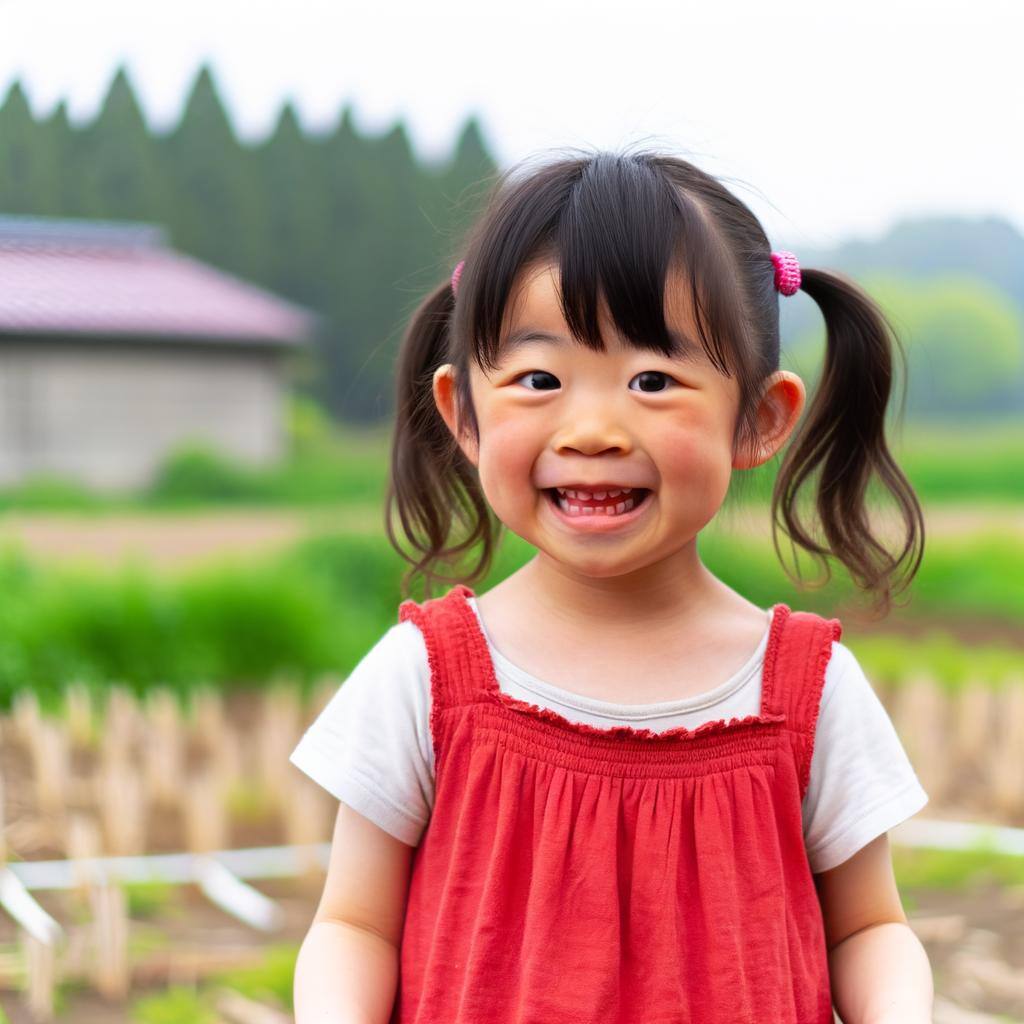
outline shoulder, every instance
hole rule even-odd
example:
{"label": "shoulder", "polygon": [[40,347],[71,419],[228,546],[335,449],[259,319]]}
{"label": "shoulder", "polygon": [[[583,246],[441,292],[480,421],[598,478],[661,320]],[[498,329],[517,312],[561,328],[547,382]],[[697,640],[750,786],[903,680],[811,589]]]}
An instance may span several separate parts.
{"label": "shoulder", "polygon": [[389,697],[398,703],[420,710],[429,694],[429,671],[426,647],[422,632],[410,618],[392,625],[365,655],[342,684],[342,689],[349,688],[352,695],[374,699]]}
{"label": "shoulder", "polygon": [[853,651],[839,640],[831,640],[830,654],[826,667],[821,702],[821,713],[834,702],[838,702],[837,706],[854,704],[862,706],[866,702],[872,704],[881,703],[867,675]]}
{"label": "shoulder", "polygon": [[429,671],[423,636],[411,620],[392,624],[378,639],[343,680],[314,725],[315,729],[341,736],[354,732],[414,736],[419,746],[426,751],[429,741]]}
{"label": "shoulder", "polygon": [[862,692],[865,686],[870,690],[870,684],[859,662],[851,649],[840,641],[833,639],[830,644],[829,658],[826,666],[821,705],[823,709],[833,698],[838,690],[843,689],[848,695],[850,691]]}
{"label": "shoulder", "polygon": [[424,685],[426,659],[419,633],[411,622],[392,625],[371,647],[342,682],[323,710],[303,735],[290,757],[291,762],[338,798],[403,841],[415,845],[428,818],[433,798],[433,761],[429,727],[429,688]]}

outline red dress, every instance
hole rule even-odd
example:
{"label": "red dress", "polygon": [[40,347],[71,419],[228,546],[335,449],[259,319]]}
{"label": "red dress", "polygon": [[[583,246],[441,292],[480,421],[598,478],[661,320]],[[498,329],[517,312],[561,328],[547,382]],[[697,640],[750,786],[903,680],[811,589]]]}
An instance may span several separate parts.
{"label": "red dress", "polygon": [[841,637],[841,622],[775,604],[765,654],[760,714],[663,731],[581,724],[500,691],[484,635],[466,598],[475,592],[461,583],[439,598],[401,603],[398,620],[412,619],[424,636],[431,672],[431,729],[435,758],[435,799],[432,815],[413,857],[392,1024],[800,1024],[834,1024],[823,921],[803,840],[801,802],[808,784],[815,728],[831,642]]}

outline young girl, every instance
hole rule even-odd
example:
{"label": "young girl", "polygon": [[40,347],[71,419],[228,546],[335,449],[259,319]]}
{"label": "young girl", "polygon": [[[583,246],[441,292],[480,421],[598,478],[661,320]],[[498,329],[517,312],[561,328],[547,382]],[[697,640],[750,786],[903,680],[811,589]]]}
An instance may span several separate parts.
{"label": "young girl", "polygon": [[[397,621],[365,656],[299,743],[290,760],[340,799],[326,888],[296,965],[296,1024],[709,1024],[833,1022],[833,1001],[845,1024],[930,1022],[933,978],[923,949],[906,922],[892,873],[886,832],[928,802],[886,713],[841,637],[841,622],[777,604],[761,609],[707,571],[696,538],[722,506],[733,472],[763,464],[785,445],[804,410],[804,383],[779,367],[779,298],[802,288],[822,309],[828,338],[821,384],[780,469],[771,508],[795,543],[821,556],[833,554],[882,606],[915,575],[923,539],[921,509],[884,440],[894,338],[878,307],[852,281],[773,251],[757,218],[713,177],[671,154],[570,154],[502,176],[452,275],[417,308],[401,348],[387,531],[394,502],[419,572],[454,585],[441,596],[401,602]],[[481,595],[466,584],[486,573],[502,523],[537,549],[535,558]],[[905,544],[893,555],[871,529],[864,493],[873,476],[890,493],[905,523]],[[811,477],[824,540],[815,540],[797,513],[797,491]],[[433,567],[479,551],[474,569],[442,577]]]}

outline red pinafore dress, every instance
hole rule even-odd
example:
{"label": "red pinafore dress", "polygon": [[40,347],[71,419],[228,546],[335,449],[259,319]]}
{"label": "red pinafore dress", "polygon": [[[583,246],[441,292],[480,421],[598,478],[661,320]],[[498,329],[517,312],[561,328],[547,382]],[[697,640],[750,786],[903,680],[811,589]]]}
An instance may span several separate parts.
{"label": "red pinafore dress", "polygon": [[430,726],[435,756],[435,800],[431,817],[413,856],[392,1024],[834,1024],[823,920],[804,844],[801,805],[809,778],[815,727],[831,642],[841,637],[840,621],[774,604],[764,660],[760,714],[660,732],[623,726],[596,729],[500,691],[485,637],[467,598],[475,592],[460,583],[439,598],[401,603],[398,621],[412,619],[423,634],[431,672]]}

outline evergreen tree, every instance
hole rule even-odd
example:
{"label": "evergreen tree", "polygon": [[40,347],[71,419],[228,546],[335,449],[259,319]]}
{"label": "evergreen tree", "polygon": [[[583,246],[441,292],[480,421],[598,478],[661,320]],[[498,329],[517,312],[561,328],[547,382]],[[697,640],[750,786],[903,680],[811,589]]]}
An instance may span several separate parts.
{"label": "evergreen tree", "polygon": [[97,116],[88,127],[78,132],[73,144],[73,159],[65,169],[77,184],[76,212],[83,216],[105,219],[134,220],[153,220],[166,208],[166,187],[155,140],[148,130],[139,104],[124,68],[120,67],[113,78]]}
{"label": "evergreen tree", "polygon": [[16,81],[10,87],[0,108],[0,212],[11,214],[38,214],[44,211],[52,186],[45,183],[49,159],[31,112],[26,95],[20,83]]}
{"label": "evergreen tree", "polygon": [[159,151],[171,188],[167,215],[175,246],[226,269],[248,275],[260,265],[255,246],[259,239],[258,222],[263,213],[259,206],[252,152],[243,148],[236,137],[223,105],[210,68],[204,65],[196,78],[185,105],[182,117],[174,130],[160,140]]}

